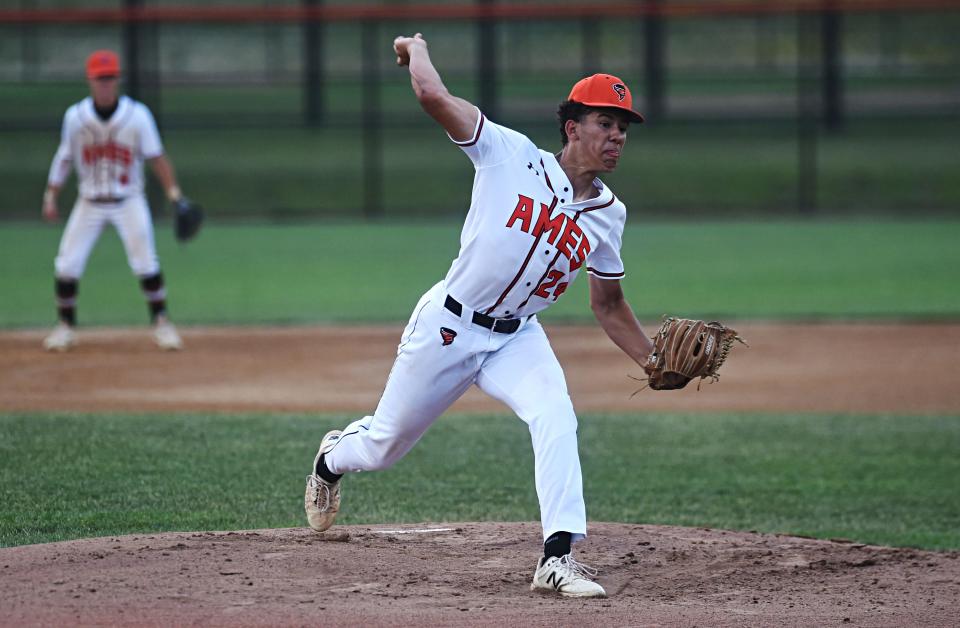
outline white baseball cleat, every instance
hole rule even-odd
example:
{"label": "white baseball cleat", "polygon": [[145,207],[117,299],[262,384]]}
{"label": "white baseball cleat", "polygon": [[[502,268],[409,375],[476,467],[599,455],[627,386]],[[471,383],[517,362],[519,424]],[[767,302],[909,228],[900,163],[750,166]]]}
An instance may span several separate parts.
{"label": "white baseball cleat", "polygon": [[560,557],[541,558],[536,569],[531,586],[531,591],[547,591],[556,592],[565,597],[606,597],[605,591],[601,586],[589,579],[596,576],[598,571],[575,561],[570,554]]}
{"label": "white baseball cleat", "polygon": [[183,343],[174,325],[167,320],[163,319],[158,321],[154,328],[154,339],[158,347],[164,350],[171,351],[179,350],[183,348]]}
{"label": "white baseball cleat", "polygon": [[76,334],[72,327],[61,321],[43,341],[43,346],[47,351],[64,352],[76,344]]}
{"label": "white baseball cleat", "polygon": [[306,488],[304,502],[306,514],[309,526],[316,531],[321,532],[326,530],[332,526],[339,510],[341,497],[340,481],[331,484],[316,474],[316,468],[322,455],[330,451],[339,439],[341,435],[341,430],[332,430],[323,437],[310,474],[306,478]]}

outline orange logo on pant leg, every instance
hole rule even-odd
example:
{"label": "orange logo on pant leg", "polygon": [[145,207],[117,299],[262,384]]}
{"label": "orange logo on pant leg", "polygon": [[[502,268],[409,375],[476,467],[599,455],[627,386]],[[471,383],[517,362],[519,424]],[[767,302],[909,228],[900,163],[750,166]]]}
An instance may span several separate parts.
{"label": "orange logo on pant leg", "polygon": [[440,327],[440,333],[442,340],[442,346],[451,345],[457,335],[457,332],[445,327]]}

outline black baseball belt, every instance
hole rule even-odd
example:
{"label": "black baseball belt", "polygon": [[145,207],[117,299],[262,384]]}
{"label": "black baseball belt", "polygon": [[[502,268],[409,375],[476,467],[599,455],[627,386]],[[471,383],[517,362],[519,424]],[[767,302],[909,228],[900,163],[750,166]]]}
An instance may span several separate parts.
{"label": "black baseball belt", "polygon": [[123,202],[127,199],[124,197],[94,197],[92,198],[87,198],[86,200],[93,203],[100,204],[118,204]]}
{"label": "black baseball belt", "polygon": [[[521,324],[521,319],[508,319],[496,318],[474,311],[472,315],[472,323],[498,333],[509,334],[515,333],[519,328]],[[463,311],[463,305],[451,296],[447,295],[444,305],[444,307],[457,316],[461,316]]]}

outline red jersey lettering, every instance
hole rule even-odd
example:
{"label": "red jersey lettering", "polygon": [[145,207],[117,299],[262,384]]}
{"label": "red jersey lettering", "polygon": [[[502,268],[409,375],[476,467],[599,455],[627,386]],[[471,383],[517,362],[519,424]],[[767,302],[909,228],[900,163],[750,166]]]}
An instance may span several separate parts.
{"label": "red jersey lettering", "polygon": [[125,166],[130,166],[133,160],[131,150],[125,146],[111,142],[107,144],[97,144],[85,146],[83,150],[83,160],[85,164],[90,164],[103,159],[116,162]]}
{"label": "red jersey lettering", "polygon": [[549,215],[550,207],[541,202],[541,210],[535,227],[533,233],[534,236],[539,236],[545,232],[549,232],[548,241],[553,244],[561,232],[564,221],[568,219],[564,213],[558,213],[552,220]]}
{"label": "red jersey lettering", "polygon": [[564,227],[563,233],[557,244],[558,250],[569,260],[572,254],[571,247],[575,245],[583,235],[582,229],[573,221],[568,219]]}
{"label": "red jersey lettering", "polygon": [[571,272],[579,268],[585,261],[591,250],[591,246],[589,241],[585,234],[584,234],[577,248],[576,255],[571,257],[570,262],[570,270]]}
{"label": "red jersey lettering", "polygon": [[553,300],[556,301],[565,291],[569,284],[569,282],[561,282],[555,287],[553,294]]}
{"label": "red jersey lettering", "polygon": [[518,195],[518,202],[511,216],[506,223],[506,228],[511,228],[517,220],[521,220],[521,229],[525,232],[529,233],[534,211],[534,199],[522,195]]}
{"label": "red jersey lettering", "polygon": [[[553,269],[548,275],[544,282],[540,284],[534,293],[535,295],[545,299],[550,297],[549,291],[556,285],[558,281],[564,277],[564,273]],[[563,284],[565,290],[566,284]]]}

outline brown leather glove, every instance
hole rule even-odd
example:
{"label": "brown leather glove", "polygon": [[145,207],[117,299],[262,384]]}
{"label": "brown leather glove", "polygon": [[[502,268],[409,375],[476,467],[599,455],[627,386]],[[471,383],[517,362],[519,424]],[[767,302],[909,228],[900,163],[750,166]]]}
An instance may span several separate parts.
{"label": "brown leather glove", "polygon": [[694,378],[703,379],[709,377],[714,381],[719,380],[718,370],[726,359],[734,341],[747,345],[733,329],[728,328],[720,323],[670,317],[666,317],[659,331],[652,338],[654,349],[643,368],[648,377],[648,386],[655,390],[681,389]]}

